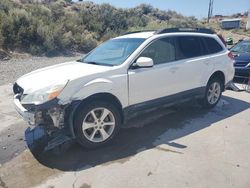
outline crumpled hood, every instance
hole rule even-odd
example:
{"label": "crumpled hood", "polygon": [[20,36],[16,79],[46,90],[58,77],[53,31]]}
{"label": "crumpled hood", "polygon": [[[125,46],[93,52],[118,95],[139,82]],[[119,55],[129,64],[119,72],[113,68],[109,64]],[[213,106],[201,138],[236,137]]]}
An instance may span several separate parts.
{"label": "crumpled hood", "polygon": [[82,62],[72,61],[74,62],[69,62],[43,68],[29,73],[21,77],[17,80],[17,84],[23,88],[25,94],[28,94],[50,86],[64,83],[67,80],[74,80],[78,78],[85,77],[95,74],[104,72],[109,70],[113,67],[96,65],[81,63]]}

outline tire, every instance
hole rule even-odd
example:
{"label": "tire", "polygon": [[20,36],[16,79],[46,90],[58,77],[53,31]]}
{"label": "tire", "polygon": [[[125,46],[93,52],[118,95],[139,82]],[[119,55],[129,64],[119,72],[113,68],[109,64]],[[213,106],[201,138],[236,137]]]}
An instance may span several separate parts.
{"label": "tire", "polygon": [[94,102],[85,103],[79,110],[76,115],[74,123],[74,127],[76,138],[78,143],[85,148],[96,148],[107,144],[111,142],[114,137],[116,136],[119,131],[121,124],[121,115],[117,107],[111,103],[100,101],[92,101]]}
{"label": "tire", "polygon": [[215,107],[219,101],[221,97],[223,88],[223,84],[221,80],[217,78],[212,78],[208,83],[206,87],[205,94],[205,95],[201,100],[200,102],[203,107],[209,109]]}

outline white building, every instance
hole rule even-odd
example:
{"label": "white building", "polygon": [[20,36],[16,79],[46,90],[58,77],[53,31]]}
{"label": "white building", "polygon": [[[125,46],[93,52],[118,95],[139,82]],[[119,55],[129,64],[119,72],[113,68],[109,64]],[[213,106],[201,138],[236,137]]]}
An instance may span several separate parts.
{"label": "white building", "polygon": [[248,15],[248,19],[247,23],[246,28],[248,31],[250,28],[250,10],[249,8]]}
{"label": "white building", "polygon": [[225,19],[221,21],[221,28],[224,29],[235,29],[240,28],[241,24],[241,19],[235,18],[237,19]]}

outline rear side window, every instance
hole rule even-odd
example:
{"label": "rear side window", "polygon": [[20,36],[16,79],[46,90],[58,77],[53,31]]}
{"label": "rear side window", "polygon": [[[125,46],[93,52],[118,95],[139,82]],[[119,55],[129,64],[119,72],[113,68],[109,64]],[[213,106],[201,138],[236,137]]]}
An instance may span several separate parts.
{"label": "rear side window", "polygon": [[222,46],[213,38],[207,37],[203,37],[203,39],[207,47],[210,54],[217,53],[223,50]]}
{"label": "rear side window", "polygon": [[206,54],[207,51],[202,43],[202,41],[200,37],[190,36],[181,36],[176,38],[177,48],[176,53],[177,59],[181,59],[190,58],[201,56]]}

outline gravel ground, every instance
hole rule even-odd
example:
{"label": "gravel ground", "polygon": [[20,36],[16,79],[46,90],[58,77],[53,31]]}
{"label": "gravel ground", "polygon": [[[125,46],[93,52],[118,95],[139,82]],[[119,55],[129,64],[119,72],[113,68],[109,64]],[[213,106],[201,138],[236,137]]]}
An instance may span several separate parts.
{"label": "gravel ground", "polygon": [[25,74],[37,69],[52,65],[69,61],[78,59],[82,56],[80,54],[76,54],[78,55],[67,57],[63,56],[48,58],[50,57],[29,57],[22,59],[13,59],[5,61],[0,61],[0,85],[8,84],[10,83],[14,83],[16,79]]}

